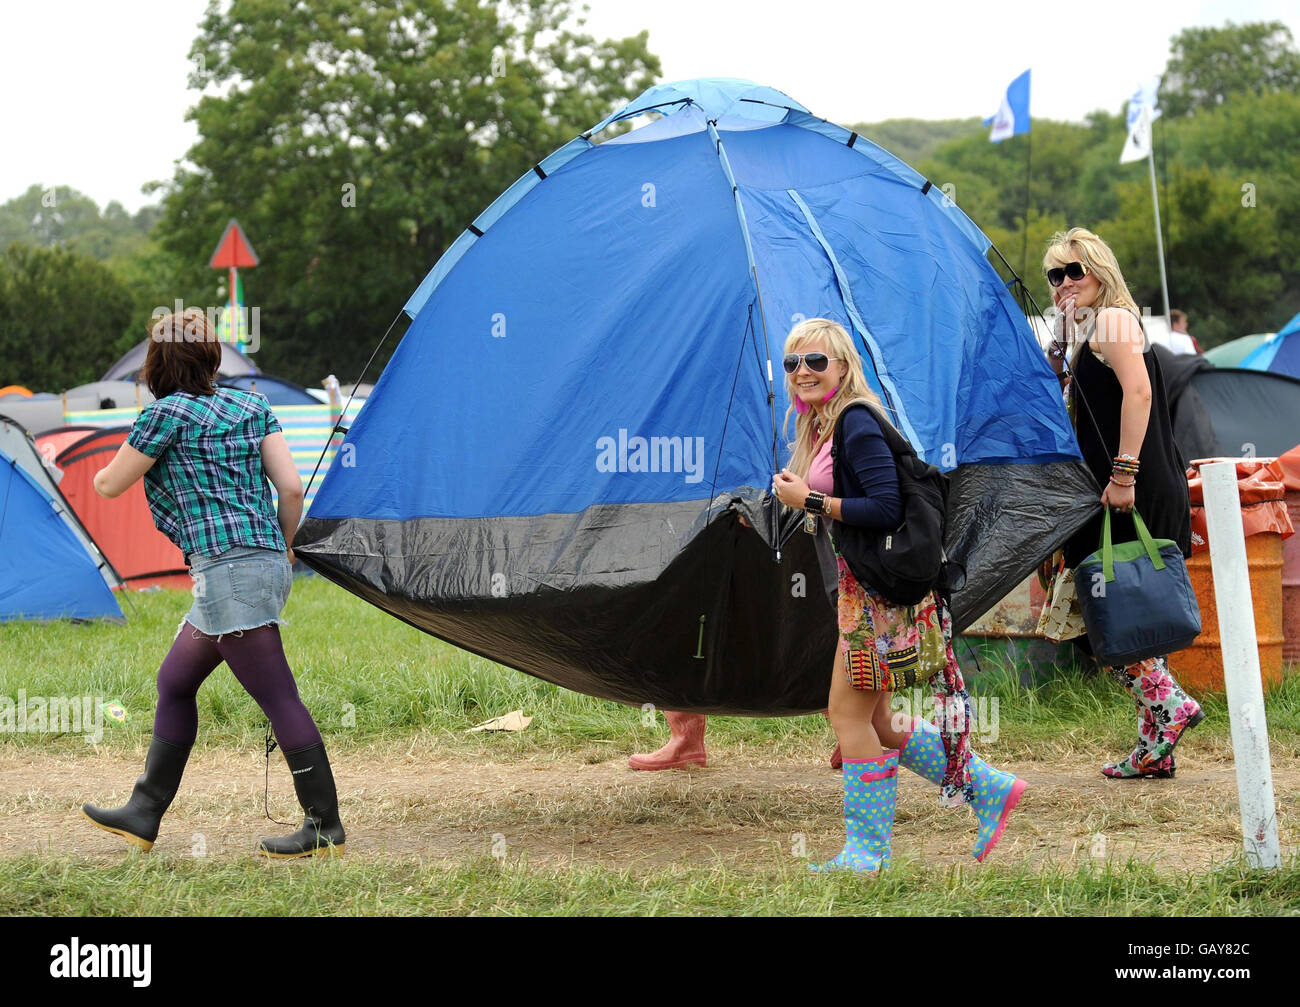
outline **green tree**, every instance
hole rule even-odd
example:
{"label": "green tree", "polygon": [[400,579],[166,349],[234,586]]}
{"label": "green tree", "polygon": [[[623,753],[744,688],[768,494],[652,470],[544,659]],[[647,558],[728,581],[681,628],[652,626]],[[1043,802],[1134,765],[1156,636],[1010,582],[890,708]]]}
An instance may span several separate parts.
{"label": "green tree", "polygon": [[0,249],[18,241],[42,247],[66,246],[102,261],[124,260],[143,246],[158,214],[157,207],[145,207],[132,216],[117,202],[110,202],[102,211],[93,199],[67,186],[44,187],[33,184],[22,194],[0,205]]}
{"label": "green tree", "polygon": [[98,379],[109,364],[137,340],[126,331],[133,312],[129,290],[107,266],[76,251],[60,247],[42,248],[15,242],[0,252],[0,371],[0,385],[17,382],[35,390],[58,391]]}
{"label": "green tree", "polygon": [[[1253,331],[1274,331],[1300,309],[1300,201],[1300,187],[1295,184],[1296,167],[1300,164],[1300,93],[1272,93],[1241,96],[1216,108],[1156,128],[1159,133],[1163,129],[1169,163],[1211,169],[1236,191],[1235,212],[1245,216],[1262,216],[1276,223],[1269,245],[1277,250],[1271,262],[1255,264],[1263,271],[1279,277],[1278,294],[1241,316],[1240,324],[1231,337]],[[1171,276],[1171,296],[1182,296],[1184,288],[1180,279]],[[1178,226],[1178,209],[1175,205],[1171,225]],[[1162,207],[1169,195],[1162,193]]]}
{"label": "green tree", "polygon": [[238,0],[228,6],[210,5],[191,53],[209,75],[195,85],[216,85],[221,94],[205,93],[191,113],[201,135],[167,189],[158,238],[179,272],[175,295],[197,305],[218,303],[214,289],[222,279],[206,265],[228,218],[238,217],[262,261],[244,276],[247,303],[260,308],[262,349],[257,362],[268,371],[314,384],[329,370],[351,379],[404,301],[444,250],[488,204],[523,172],[653,81],[660,64],[646,49],[647,35],[602,42],[580,32],[568,0],[509,0],[491,5],[469,0],[370,2],[308,0],[290,5]]}
{"label": "green tree", "polygon": [[1167,116],[1186,116],[1201,110],[1214,108],[1236,95],[1274,93],[1300,90],[1300,56],[1289,28],[1280,21],[1260,22],[1237,25],[1230,21],[1222,27],[1196,27],[1185,29],[1172,39],[1171,56],[1166,66],[1159,101]]}
{"label": "green tree", "polygon": [[[1266,321],[1284,285],[1277,267],[1279,242],[1276,210],[1268,206],[1242,207],[1242,192],[1232,177],[1205,167],[1187,168],[1177,164],[1171,166],[1165,248],[1173,305],[1187,311],[1199,341],[1207,348],[1260,328]],[[1149,182],[1142,177],[1119,184],[1120,211],[1114,219],[1099,222],[1096,228],[1112,246],[1138,305],[1149,306],[1153,314],[1163,313]]]}

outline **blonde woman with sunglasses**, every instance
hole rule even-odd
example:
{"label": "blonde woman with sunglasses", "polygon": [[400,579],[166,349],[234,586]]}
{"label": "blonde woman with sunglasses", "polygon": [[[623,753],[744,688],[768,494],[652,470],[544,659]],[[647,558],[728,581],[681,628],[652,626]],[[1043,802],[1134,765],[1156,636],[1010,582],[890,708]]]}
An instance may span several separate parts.
{"label": "blonde woman with sunglasses", "polygon": [[[1190,555],[1190,507],[1184,462],[1175,444],[1161,369],[1141,327],[1138,310],[1110,247],[1092,231],[1077,227],[1051,238],[1042,262],[1059,314],[1057,336],[1048,357],[1065,385],[1083,459],[1103,489],[1100,503],[1113,510],[1113,534],[1115,541],[1131,541],[1138,536],[1131,516],[1135,506],[1153,536],[1177,542],[1185,557]],[[1203,720],[1203,712],[1170,675],[1165,657],[1154,657],[1129,666],[1109,668],[1111,674],[1131,695],[1137,708],[1139,737],[1135,748],[1123,760],[1103,766],[1102,774],[1111,779],[1172,778],[1176,769],[1173,752],[1183,733]],[[1073,536],[1064,548],[1064,567],[1073,569],[1099,546],[1102,522],[1100,513]]]}
{"label": "blonde woman with sunglasses", "polygon": [[[951,645],[951,620],[935,594],[913,608],[897,606],[854,578],[841,556],[824,557],[838,568],[837,608],[839,632],[827,709],[842,752],[846,840],[841,854],[812,870],[878,871],[890,863],[898,767],[907,768],[940,787],[942,805],[970,804],[980,825],[973,854],[980,861],[993,849],[1025,787],[1024,782],[991,767],[969,749],[970,703]],[[895,458],[882,433],[883,406],[867,383],[860,358],[847,331],[835,321],[818,318],[797,324],[786,340],[784,364],[790,409],[785,420],[796,417],[790,465],[774,477],[773,492],[783,505],[803,511],[815,521],[829,520],[887,532],[900,526],[902,507]],[[942,723],[938,727],[919,717],[907,720],[891,713],[890,693],[916,684],[916,664],[893,658],[903,637],[916,634],[914,612],[926,611],[941,631],[944,668],[930,679]],[[833,497],[833,449],[852,473],[841,498]],[[832,444],[841,415],[843,444]]]}

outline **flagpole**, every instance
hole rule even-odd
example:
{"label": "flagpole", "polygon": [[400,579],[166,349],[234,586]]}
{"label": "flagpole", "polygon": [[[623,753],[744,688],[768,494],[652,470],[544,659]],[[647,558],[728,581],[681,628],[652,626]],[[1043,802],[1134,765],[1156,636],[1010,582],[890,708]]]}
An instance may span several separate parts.
{"label": "flagpole", "polygon": [[1152,194],[1157,247],[1165,319],[1168,330],[1172,333],[1172,328],[1163,245],[1158,202],[1158,194],[1154,162],[1154,126],[1150,119],[1150,109],[1144,109],[1143,114],[1148,117],[1148,157]]}
{"label": "flagpole", "polygon": [[1027,141],[1027,151],[1024,218],[1022,229],[1022,268],[1021,275],[1022,279],[1028,275],[1027,268],[1027,253],[1028,215],[1031,199],[1032,129],[1026,133]]}
{"label": "flagpole", "polygon": [[236,293],[237,271],[235,266],[231,265],[229,269],[229,309],[227,330],[230,343],[238,349],[238,339],[235,327],[236,323]]}

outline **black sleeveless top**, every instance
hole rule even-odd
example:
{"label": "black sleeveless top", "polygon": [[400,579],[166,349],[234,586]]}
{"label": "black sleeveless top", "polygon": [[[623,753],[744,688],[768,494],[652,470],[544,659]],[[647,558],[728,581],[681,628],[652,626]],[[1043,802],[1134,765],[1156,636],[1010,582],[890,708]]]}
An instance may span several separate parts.
{"label": "black sleeveless top", "polygon": [[[1143,354],[1152,392],[1149,422],[1139,454],[1140,470],[1137,478],[1135,506],[1154,538],[1176,541],[1185,557],[1191,554],[1190,508],[1185,461],[1175,443],[1161,367],[1150,345]],[[1100,361],[1086,342],[1081,348],[1074,366],[1076,433],[1084,460],[1100,486],[1104,488],[1111,477],[1113,459],[1119,452],[1123,390],[1111,367]],[[1100,511],[1064,545],[1065,564],[1072,568],[1099,548],[1103,517]],[[1131,516],[1112,509],[1112,540],[1118,543],[1138,538]],[[1096,424],[1089,417],[1089,407]]]}

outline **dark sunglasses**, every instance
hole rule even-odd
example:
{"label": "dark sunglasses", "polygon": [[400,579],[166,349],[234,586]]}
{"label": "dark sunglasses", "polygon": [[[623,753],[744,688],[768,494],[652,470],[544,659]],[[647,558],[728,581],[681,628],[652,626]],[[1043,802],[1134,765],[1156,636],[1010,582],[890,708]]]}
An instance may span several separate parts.
{"label": "dark sunglasses", "polygon": [[811,371],[815,373],[821,373],[826,371],[831,360],[840,359],[832,357],[820,352],[813,352],[804,354],[790,353],[783,358],[783,366],[786,373],[793,374],[798,370],[801,362]]}
{"label": "dark sunglasses", "polygon": [[1053,287],[1059,287],[1067,277],[1071,280],[1076,282],[1082,279],[1089,271],[1088,267],[1079,261],[1067,263],[1064,267],[1055,267],[1047,270],[1046,275],[1049,284]]}

